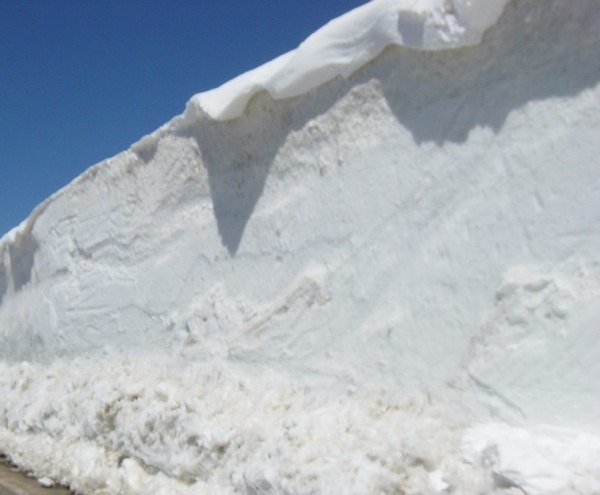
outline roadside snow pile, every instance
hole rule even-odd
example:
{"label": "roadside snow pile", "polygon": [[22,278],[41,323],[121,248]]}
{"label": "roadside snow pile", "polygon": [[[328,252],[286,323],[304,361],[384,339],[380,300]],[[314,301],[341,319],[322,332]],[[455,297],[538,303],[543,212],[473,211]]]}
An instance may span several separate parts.
{"label": "roadside snow pile", "polygon": [[84,493],[149,493],[160,495],[211,493],[347,493],[352,494],[393,493],[400,489],[409,494],[475,493],[480,494],[523,493],[512,489],[519,486],[529,494],[558,493],[599,493],[600,439],[558,428],[532,432],[502,424],[487,424],[464,430],[465,424],[448,424],[443,395],[437,398],[424,395],[405,400],[371,388],[352,394],[314,394],[295,383],[270,374],[255,376],[233,372],[230,367],[189,365],[184,368],[159,360],[130,359],[107,354],[104,360],[55,361],[51,366],[24,364],[17,367],[0,366],[0,385],[5,392],[0,418],[10,431],[0,431],[0,441],[17,462],[27,465],[35,473]]}
{"label": "roadside snow pile", "polygon": [[95,166],[46,201],[0,242],[0,449],[38,476],[69,484],[84,494],[210,493],[267,495],[348,493],[589,495],[600,493],[600,258],[600,140],[600,11],[595,0],[439,1],[378,1],[369,3],[320,29],[296,50],[213,91],[194,96],[182,114],[120,155]]}

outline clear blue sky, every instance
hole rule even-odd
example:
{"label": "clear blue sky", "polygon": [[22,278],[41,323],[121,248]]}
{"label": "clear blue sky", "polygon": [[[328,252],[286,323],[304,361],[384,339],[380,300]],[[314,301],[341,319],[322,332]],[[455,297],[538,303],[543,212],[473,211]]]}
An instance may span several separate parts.
{"label": "clear blue sky", "polygon": [[214,87],[295,47],[307,36],[329,20],[365,2],[359,0],[0,0],[0,236],[25,218],[37,204],[92,165],[121,151],[183,110],[186,102],[193,94]]}

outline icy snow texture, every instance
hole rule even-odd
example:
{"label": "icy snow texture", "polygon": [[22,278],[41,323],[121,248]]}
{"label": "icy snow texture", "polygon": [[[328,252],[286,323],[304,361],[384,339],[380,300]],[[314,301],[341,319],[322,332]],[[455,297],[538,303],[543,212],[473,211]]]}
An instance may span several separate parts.
{"label": "icy snow texture", "polygon": [[[267,91],[255,95],[239,119],[216,121],[196,106],[116,157],[93,168],[44,203],[0,243],[0,447],[39,476],[50,476],[93,493],[184,493],[203,488],[209,493],[416,493],[599,494],[600,326],[600,140],[600,14],[595,0],[522,0],[510,3],[479,46],[439,52],[392,46],[347,78],[335,78],[294,98],[275,100]],[[473,26],[485,26],[469,1],[454,5],[455,19],[470,11]]]}
{"label": "icy snow texture", "polygon": [[355,394],[309,394],[297,384],[268,374],[258,377],[235,375],[225,368],[194,365],[185,367],[149,360],[121,358],[108,354],[104,360],[55,361],[50,367],[36,365],[0,366],[0,385],[5,392],[0,417],[10,431],[0,430],[0,443],[33,472],[87,493],[133,493],[158,495],[239,493],[266,494],[284,493],[363,494],[391,493],[422,494],[456,493],[475,494],[522,494],[510,487],[521,486],[531,495],[546,493],[598,493],[600,485],[596,476],[600,467],[600,439],[560,429],[540,433],[497,424],[475,427],[461,441],[462,427],[448,423],[441,401],[425,397],[401,400],[372,389]]}

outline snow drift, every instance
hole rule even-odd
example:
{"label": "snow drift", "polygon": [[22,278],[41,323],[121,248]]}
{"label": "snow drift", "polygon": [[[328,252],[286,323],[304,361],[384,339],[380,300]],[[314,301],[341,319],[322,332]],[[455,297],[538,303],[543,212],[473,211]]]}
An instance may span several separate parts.
{"label": "snow drift", "polygon": [[87,493],[230,493],[263,494],[346,493],[461,493],[600,494],[600,175],[598,171],[600,116],[600,15],[595,1],[374,1],[325,26],[297,49],[210,92],[194,96],[182,114],[123,153],[96,166],[43,203],[0,242],[0,448],[29,470]]}

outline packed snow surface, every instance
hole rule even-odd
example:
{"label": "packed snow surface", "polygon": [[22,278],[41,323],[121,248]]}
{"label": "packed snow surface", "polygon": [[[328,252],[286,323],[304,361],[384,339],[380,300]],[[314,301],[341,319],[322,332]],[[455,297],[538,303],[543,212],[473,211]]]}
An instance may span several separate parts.
{"label": "packed snow surface", "polygon": [[210,92],[195,96],[181,115],[119,155],[96,166],[53,195],[0,241],[0,449],[41,479],[68,484],[83,494],[419,494],[600,495],[600,140],[600,13],[596,0],[440,1],[376,0],[333,21],[289,53]]}

